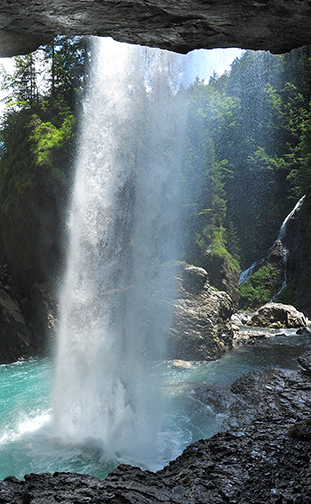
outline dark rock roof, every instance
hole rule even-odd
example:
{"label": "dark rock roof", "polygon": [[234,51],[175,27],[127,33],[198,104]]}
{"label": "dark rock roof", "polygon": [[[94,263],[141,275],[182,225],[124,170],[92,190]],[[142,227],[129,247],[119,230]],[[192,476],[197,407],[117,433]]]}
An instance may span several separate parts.
{"label": "dark rock roof", "polygon": [[110,36],[118,40],[138,44],[158,47],[184,53],[197,48],[236,47],[268,50],[275,53],[282,53],[311,42],[311,13],[310,2],[294,0],[287,2],[283,0],[221,0],[204,2],[198,0],[105,0],[52,0],[48,2],[44,0],[2,0],[0,7],[0,56],[10,56],[29,52],[46,43],[58,34],[66,35],[83,34],[87,35]]}

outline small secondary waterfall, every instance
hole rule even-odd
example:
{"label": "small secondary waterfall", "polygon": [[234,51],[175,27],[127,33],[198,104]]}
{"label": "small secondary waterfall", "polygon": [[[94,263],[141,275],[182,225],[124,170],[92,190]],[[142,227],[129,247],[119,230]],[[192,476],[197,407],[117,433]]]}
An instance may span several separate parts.
{"label": "small secondary waterfall", "polygon": [[[300,198],[300,199],[296,204],[290,213],[287,215],[282,224],[279,231],[277,240],[281,241],[285,239],[287,225],[290,219],[298,212],[302,205],[305,197],[305,195]],[[256,261],[247,269],[242,272],[239,279],[239,285],[245,282],[253,273],[259,269],[259,268],[265,261],[270,252],[273,248],[275,244],[273,244],[268,253],[266,257],[265,257],[260,260]],[[287,285],[287,279],[286,266],[288,250],[286,248],[283,243],[284,249],[284,254],[283,258],[284,262],[284,281],[281,289],[274,298],[274,300]]]}
{"label": "small secondary waterfall", "polygon": [[280,293],[287,287],[287,264],[289,251],[285,244],[284,246],[283,240],[287,237],[286,236],[287,226],[290,219],[294,217],[294,215],[298,212],[302,205],[305,198],[305,194],[304,196],[302,196],[293,209],[287,216],[284,220],[282,224],[279,232],[278,239],[279,240],[283,243],[284,250],[283,254],[284,274],[284,280],[280,290],[272,300],[273,301],[277,298]]}
{"label": "small secondary waterfall", "polygon": [[61,301],[61,312],[53,406],[56,432],[64,441],[82,442],[90,438],[100,442],[106,454],[112,457],[117,453],[127,454],[139,463],[148,463],[149,459],[155,459],[161,427],[162,411],[161,378],[157,372],[156,362],[165,358],[165,337],[170,325],[170,302],[173,265],[178,247],[178,161],[180,154],[181,116],[174,107],[172,98],[181,70],[181,57],[162,51],[117,43],[110,39],[97,40],[96,60],[92,82],[85,105],[85,115],[70,218],[70,250]]}
{"label": "small secondary waterfall", "polygon": [[286,235],[286,231],[287,225],[289,221],[299,210],[302,205],[305,198],[305,195],[300,198],[300,199],[296,204],[292,211],[290,212],[284,220],[281,226],[278,237],[278,240],[282,240]]}

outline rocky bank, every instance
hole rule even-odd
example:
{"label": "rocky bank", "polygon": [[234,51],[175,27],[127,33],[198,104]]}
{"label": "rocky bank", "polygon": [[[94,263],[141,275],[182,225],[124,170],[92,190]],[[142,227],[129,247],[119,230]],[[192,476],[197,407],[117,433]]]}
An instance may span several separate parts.
{"label": "rocky bank", "polygon": [[[127,465],[120,465],[103,480],[83,474],[63,473],[26,475],[24,481],[9,476],[0,483],[0,503],[28,504],[64,502],[73,503],[154,504],[159,503],[212,504],[308,504],[311,500],[311,467],[310,463],[311,443],[311,352],[309,351],[299,357],[300,368],[296,370],[271,369],[261,372],[255,371],[242,376],[226,389],[211,389],[204,385],[197,385],[195,392],[196,398],[224,418],[221,432],[208,439],[200,440],[188,446],[180,456],[156,473]],[[201,286],[204,279],[204,272],[196,272],[195,277],[201,276]]]}
{"label": "rocky bank", "polygon": [[219,434],[208,440],[199,441],[189,446],[182,455],[167,467],[155,474],[125,465],[119,466],[104,481],[85,475],[59,473],[38,475],[34,474],[25,476],[25,481],[19,481],[14,478],[6,478],[0,485],[0,502],[21,504],[28,503],[38,503],[42,504],[59,502],[74,503],[133,504],[168,503],[200,503],[281,504],[286,503],[307,504],[311,498],[311,481],[309,461],[310,441],[300,441],[290,438],[287,433],[287,428],[276,421],[275,423],[258,422],[243,431],[238,429]]}

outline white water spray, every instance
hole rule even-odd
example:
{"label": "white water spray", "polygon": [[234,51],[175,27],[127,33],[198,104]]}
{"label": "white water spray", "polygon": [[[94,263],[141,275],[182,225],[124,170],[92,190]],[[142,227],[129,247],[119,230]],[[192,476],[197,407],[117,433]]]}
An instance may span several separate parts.
{"label": "white water spray", "polygon": [[165,357],[165,337],[170,325],[170,298],[173,273],[171,265],[176,257],[178,238],[176,233],[178,216],[178,168],[182,122],[178,107],[173,111],[174,77],[182,57],[165,52],[121,44],[108,39],[97,40],[97,54],[92,83],[85,106],[85,117],[78,160],[70,223],[70,251],[61,302],[61,313],[53,407],[57,434],[65,441],[82,442],[90,438],[100,442],[106,454],[112,457],[120,451],[138,463],[148,464],[157,457],[157,446],[162,416],[161,377],[156,373],[157,362]]}
{"label": "white water spray", "polygon": [[305,198],[305,195],[300,198],[300,199],[296,204],[292,210],[286,217],[283,222],[279,231],[278,240],[283,240],[281,239],[285,238],[286,234],[287,225],[290,220],[299,210],[302,205]]}

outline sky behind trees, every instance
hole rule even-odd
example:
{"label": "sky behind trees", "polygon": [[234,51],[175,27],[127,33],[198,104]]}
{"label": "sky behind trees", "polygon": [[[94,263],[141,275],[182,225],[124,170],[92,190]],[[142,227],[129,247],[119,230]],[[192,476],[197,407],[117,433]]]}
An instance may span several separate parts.
{"label": "sky behind trees", "polygon": [[[226,71],[230,71],[230,65],[235,59],[243,54],[243,50],[236,48],[228,48],[226,49],[214,49],[210,50],[202,49],[192,51],[186,55],[182,55],[186,62],[185,69],[186,75],[183,83],[188,86],[198,78],[207,81],[214,71],[216,74],[221,75]],[[12,73],[14,68],[14,58],[0,58],[0,70],[2,66],[8,73]],[[5,106],[3,101],[2,101],[6,94],[6,93],[2,88],[2,82],[0,82],[0,116],[2,116]]]}

